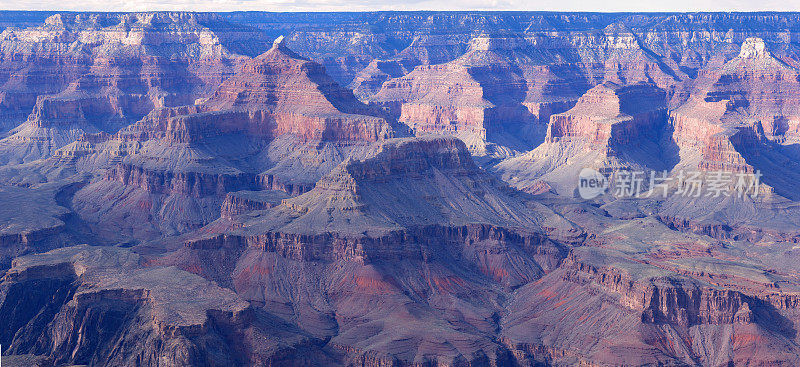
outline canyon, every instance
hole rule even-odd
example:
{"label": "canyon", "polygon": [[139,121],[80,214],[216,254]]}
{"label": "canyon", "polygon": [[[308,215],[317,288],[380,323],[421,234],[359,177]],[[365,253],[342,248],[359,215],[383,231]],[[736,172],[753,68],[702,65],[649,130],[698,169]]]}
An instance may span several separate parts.
{"label": "canyon", "polygon": [[[0,11],[0,202],[0,354],[12,366],[314,366],[763,366],[800,364],[800,193],[800,15],[793,13],[552,13],[548,12],[202,13],[181,12],[105,13]],[[590,198],[580,188],[586,172],[608,184]]]}

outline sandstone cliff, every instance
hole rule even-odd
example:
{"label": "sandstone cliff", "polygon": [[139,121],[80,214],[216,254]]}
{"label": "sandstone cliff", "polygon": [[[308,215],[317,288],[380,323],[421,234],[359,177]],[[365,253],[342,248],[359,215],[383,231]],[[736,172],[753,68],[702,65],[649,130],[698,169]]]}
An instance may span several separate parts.
{"label": "sandstone cliff", "polygon": [[[156,109],[138,122],[97,144],[96,153],[83,159],[106,156],[112,164],[101,179],[95,180],[75,196],[75,208],[92,222],[118,223],[120,217],[136,217],[141,221],[121,232],[129,235],[175,234],[200,227],[220,216],[219,208],[227,193],[242,190],[281,190],[294,195],[307,191],[323,175],[351,154],[357,154],[370,143],[394,135],[392,123],[375,110],[359,102],[352,93],[331,80],[320,65],[305,59],[288,49],[280,37],[267,52],[246,62],[208,98],[190,106]],[[96,200],[99,195],[117,198],[118,204]]]}
{"label": "sandstone cliff", "polygon": [[[233,26],[212,15],[180,13],[142,13],[138,14],[57,14],[48,18],[42,26],[18,29],[9,27],[0,34],[0,50],[4,84],[0,88],[0,113],[8,124],[3,130],[7,131],[28,118],[23,124],[12,131],[12,135],[0,143],[4,163],[34,160],[50,156],[55,150],[75,140],[81,133],[114,132],[141,118],[153,109],[192,103],[197,98],[205,95],[233,71],[231,67],[243,57],[237,54],[263,41],[263,37],[248,27]],[[245,38],[251,46],[242,48]],[[220,34],[215,33],[214,28],[220,29]]]}
{"label": "sandstone cliff", "polygon": [[[800,207],[798,200],[798,15],[789,13],[717,14],[398,12],[360,13],[173,13],[28,15],[0,12],[0,130],[0,222],[0,339],[5,359],[24,365],[516,365],[797,365],[798,361]],[[680,184],[667,185],[668,197],[623,198],[608,194],[590,200],[576,199],[577,173],[586,166],[608,174],[628,169],[665,174],[675,181],[681,172],[763,174],[758,196],[685,197],[675,193]],[[107,247],[62,247],[86,242]]]}
{"label": "sandstone cliff", "polygon": [[[175,366],[209,364],[256,364],[282,361],[286,348],[300,347],[313,341],[302,333],[270,327],[268,317],[252,309],[248,303],[233,293],[195,275],[172,268],[160,267],[141,268],[141,258],[126,249],[80,246],[64,248],[43,254],[18,258],[0,282],[0,309],[4,310],[4,320],[13,320],[1,337],[9,353],[38,355],[51,364],[94,364]],[[30,334],[16,334],[20,329],[29,330]]]}

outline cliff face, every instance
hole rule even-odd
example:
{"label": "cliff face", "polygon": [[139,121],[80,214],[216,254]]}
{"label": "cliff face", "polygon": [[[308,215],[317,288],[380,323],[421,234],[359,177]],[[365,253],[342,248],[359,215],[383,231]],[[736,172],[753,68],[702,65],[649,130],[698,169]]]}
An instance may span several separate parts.
{"label": "cliff face", "polygon": [[[223,14],[226,19],[259,27],[274,37],[285,33],[291,47],[299,52],[321,62],[339,82],[346,85],[374,59],[388,60],[405,53],[406,48],[417,38],[449,48],[453,42],[464,48],[471,39],[482,34],[543,34],[553,38],[574,39],[576,45],[584,44],[586,39],[593,38],[598,40],[595,45],[605,48],[609,46],[623,46],[630,50],[638,47],[646,54],[651,52],[663,57],[658,64],[662,63],[678,75],[685,73],[692,76],[717,56],[734,57],[739,53],[738,47],[730,48],[730,44],[739,45],[748,37],[759,37],[767,42],[781,45],[779,58],[791,53],[792,45],[785,42],[795,36],[792,26],[800,21],[796,14],[730,14],[722,13],[650,14],[527,13],[499,14],[482,12],[389,14],[378,12],[373,13],[293,14],[252,12]],[[649,66],[626,63],[627,68],[636,69],[650,68],[653,75],[663,75],[662,66]],[[585,55],[597,54],[597,47],[580,50]],[[428,64],[437,64],[450,60],[432,59]],[[338,29],[349,29],[349,33],[343,34]],[[447,41],[439,41],[445,33]]]}
{"label": "cliff face", "polygon": [[[440,65],[420,65],[404,76],[386,81],[380,91],[366,99],[387,107],[397,118],[418,133],[443,133],[459,136],[470,143],[470,150],[477,155],[495,155],[492,148],[487,146],[499,142],[514,149],[521,149],[535,143],[536,121],[546,120],[550,113],[564,109],[575,99],[574,92],[584,89],[587,81],[564,74],[560,74],[553,68],[569,68],[565,66],[536,65],[530,59],[530,40],[519,37],[493,37],[483,36],[470,40],[468,52],[454,60]],[[552,88],[556,84],[564,84],[567,90]]]}
{"label": "cliff face", "polygon": [[371,142],[391,136],[393,132],[390,123],[380,117],[379,111],[372,109],[355,99],[351,91],[343,88],[328,77],[321,65],[305,59],[287,48],[282,37],[275,41],[271,49],[257,57],[243,63],[230,78],[224,81],[210,98],[198,100],[194,107],[187,106],[157,110],[141,121],[120,133],[119,138],[134,138],[138,139],[165,138],[172,144],[189,144],[222,134],[240,134],[270,140],[289,133],[302,141],[315,141],[324,140],[348,142]]}
{"label": "cliff face", "polygon": [[799,86],[797,69],[774,55],[761,38],[748,38],[742,44],[738,55],[721,66],[703,71],[698,78],[692,95],[686,103],[673,111],[670,116],[674,140],[684,154],[699,156],[697,160],[687,159],[687,163],[703,170],[721,170],[736,173],[751,173],[758,171],[766,175],[776,177],[765,179],[770,191],[774,189],[781,195],[794,198],[792,181],[794,166],[791,162],[796,155],[791,146],[796,139],[794,123],[798,118],[797,102],[799,97],[796,91]]}
{"label": "cliff face", "polygon": [[[363,366],[544,365],[798,365],[798,361],[800,198],[798,14],[485,13],[481,12],[46,14],[0,13],[0,131],[0,300],[0,342],[4,356],[24,365],[359,365]],[[729,190],[739,174],[763,174],[755,195],[685,195],[685,174],[698,170],[710,190],[712,174],[730,175]],[[581,199],[577,179],[584,168],[593,168],[616,185],[621,171],[643,171],[632,198],[609,190],[594,199]],[[667,182],[662,193],[646,194],[653,174]]]}
{"label": "cliff face", "polygon": [[221,206],[221,218],[228,218],[254,211],[268,209],[280,204],[282,200],[290,196],[285,191],[271,190],[267,190],[258,191],[244,191],[231,192],[227,194],[225,200]]}
{"label": "cliff face", "polygon": [[[497,326],[498,299],[503,291],[533,281],[556,267],[566,253],[562,244],[552,241],[548,236],[580,240],[579,230],[563,230],[568,225],[542,206],[522,204],[512,191],[477,168],[463,143],[453,137],[390,139],[376,146],[361,159],[345,161],[318,182],[313,190],[296,197],[284,199],[279,205],[223,218],[206,227],[205,234],[188,241],[180,250],[154,260],[159,264],[174,265],[229,286],[257,304],[287,306],[294,318],[302,319],[312,334],[330,339],[328,346],[343,353],[345,359],[376,366],[399,358],[446,364],[466,358],[471,363],[508,363],[513,357],[491,336]],[[420,327],[435,319],[451,320],[432,331]],[[458,304],[475,308],[467,318]],[[414,311],[399,306],[413,299]],[[375,342],[361,342],[368,333],[373,335]],[[477,332],[464,333],[462,328],[471,328]],[[398,322],[415,327],[400,328]],[[224,262],[210,261],[214,258],[225,258]],[[458,352],[445,346],[457,345]],[[432,357],[432,350],[443,350]]]}
{"label": "cliff face", "polygon": [[685,328],[689,328],[696,325],[715,324],[748,324],[755,321],[748,302],[758,302],[739,292],[723,289],[717,289],[694,283],[687,279],[655,279],[645,282],[638,282],[632,279],[630,275],[613,268],[595,268],[571,256],[562,267],[567,270],[563,275],[563,279],[581,284],[590,283],[597,284],[610,292],[620,295],[619,303],[641,314],[641,322],[652,324],[669,324]]}
{"label": "cliff face", "polygon": [[[723,255],[725,246],[706,236],[674,232],[654,219],[645,217],[633,219],[598,218],[590,207],[569,205],[565,208],[568,219],[582,222],[590,234],[582,246],[573,248],[560,267],[536,282],[523,286],[514,293],[502,322],[501,340],[522,360],[560,365],[574,363],[616,364],[623,363],[724,365],[771,360],[776,357],[788,361],[795,361],[798,353],[789,346],[778,355],[756,352],[755,345],[788,346],[795,337],[792,320],[795,309],[786,307],[787,303],[775,300],[795,297],[795,291],[788,288],[776,287],[770,271],[739,267],[738,262]],[[537,326],[541,333],[530,333]],[[580,342],[588,338],[597,343]]]}
{"label": "cliff face", "polygon": [[358,97],[364,99],[380,91],[382,84],[390,79],[400,77],[409,73],[418,65],[431,65],[444,63],[455,59],[466,51],[467,46],[458,39],[450,35],[425,35],[415,37],[410,45],[391,58],[374,60],[356,75],[350,86]]}
{"label": "cliff face", "polygon": [[[569,109],[584,92],[593,86],[606,81],[619,84],[652,83],[674,95],[688,78],[682,72],[671,69],[668,63],[648,51],[631,31],[616,23],[598,32],[568,36],[557,35],[549,37],[537,34],[512,37],[481,36],[471,40],[469,51],[459,58],[444,64],[418,67],[407,75],[384,82],[382,89],[367,99],[387,106],[397,114],[398,119],[420,132],[436,131],[460,135],[475,135],[479,141],[499,143],[512,148],[528,150],[538,144],[536,132],[543,129],[552,115]],[[509,144],[506,133],[520,140],[517,145]],[[476,149],[479,155],[487,154]]]}
{"label": "cliff face", "polygon": [[[69,247],[40,255],[18,258],[0,283],[0,309],[5,310],[4,320],[13,320],[2,337],[8,351],[14,354],[36,354],[52,364],[66,363],[132,365],[136,364],[173,366],[207,364],[253,364],[282,360],[283,348],[299,346],[310,342],[307,337],[284,330],[272,330],[278,334],[270,334],[262,316],[235,294],[195,275],[172,268],[156,267],[140,268],[141,258],[126,249],[80,247]],[[31,335],[14,335],[17,329],[31,330]],[[259,347],[242,347],[256,341]]]}
{"label": "cliff face", "polygon": [[589,149],[605,149],[612,151],[645,139],[653,140],[657,138],[659,131],[663,129],[666,117],[665,93],[653,85],[641,84],[623,87],[609,82],[593,88],[581,97],[573,108],[566,112],[552,116],[545,139],[545,143],[554,143],[564,140],[568,141],[573,140],[584,141]]}
{"label": "cliff face", "polygon": [[[226,193],[243,190],[281,190],[293,195],[309,190],[316,180],[351,153],[372,142],[394,135],[393,125],[379,111],[361,103],[353,95],[330,79],[320,65],[303,58],[287,48],[280,37],[267,52],[246,62],[209,97],[189,106],[156,109],[141,120],[102,141],[95,143],[98,154],[108,160],[109,167],[102,180],[96,180],[75,196],[74,205],[85,216],[97,221],[128,216],[148,219],[125,230],[131,233],[174,233],[197,228],[217,218]],[[114,204],[96,200],[100,195],[117,198],[126,204]],[[322,156],[318,163],[311,156],[315,154]],[[90,155],[81,160],[94,159]]]}
{"label": "cliff face", "polygon": [[667,93],[652,83],[639,83],[623,86],[609,81],[591,89],[581,96],[573,107],[568,111],[552,115],[542,144],[526,153],[499,163],[492,169],[513,186],[524,191],[539,193],[542,187],[547,187],[562,195],[572,195],[579,172],[585,168],[593,168],[606,174],[622,170],[646,171],[669,169],[671,143],[664,138],[669,132],[667,121]]}
{"label": "cliff face", "polygon": [[[264,38],[247,27],[234,26],[213,15],[174,13],[137,14],[56,14],[47,19],[43,26],[18,29],[9,27],[0,36],[0,55],[3,85],[0,89],[0,112],[11,125],[3,129],[8,131],[28,116],[27,121],[12,131],[12,135],[0,143],[4,162],[28,161],[48,157],[57,149],[75,140],[83,133],[114,132],[138,120],[155,108],[191,104],[195,99],[208,93],[233,71],[233,67],[243,56],[236,54],[245,38],[251,46]],[[213,28],[219,29],[224,34],[216,34]]]}

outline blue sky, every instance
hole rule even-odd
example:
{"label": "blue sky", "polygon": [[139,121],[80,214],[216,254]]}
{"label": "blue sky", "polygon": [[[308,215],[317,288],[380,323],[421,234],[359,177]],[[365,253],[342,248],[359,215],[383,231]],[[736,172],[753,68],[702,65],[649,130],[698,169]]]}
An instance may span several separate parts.
{"label": "blue sky", "polygon": [[358,11],[381,10],[538,10],[561,11],[730,11],[760,11],[764,10],[785,11],[800,11],[800,0],[672,0],[532,0],[364,0],[136,0],[0,0],[0,9],[99,11],[147,11],[164,10],[209,11],[253,10],[270,11]]}

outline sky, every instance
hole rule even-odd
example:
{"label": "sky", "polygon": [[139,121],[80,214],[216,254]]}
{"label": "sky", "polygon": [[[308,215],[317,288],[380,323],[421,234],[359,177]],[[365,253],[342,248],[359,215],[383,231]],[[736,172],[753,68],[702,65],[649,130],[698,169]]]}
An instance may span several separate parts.
{"label": "sky", "polygon": [[167,10],[190,11],[371,11],[398,10],[494,10],[501,11],[512,10],[541,11],[588,11],[611,12],[628,11],[632,12],[663,11],[800,11],[800,0],[610,0],[140,0],[136,1],[128,0],[0,0],[0,10],[58,10],[81,11],[160,11]]}

